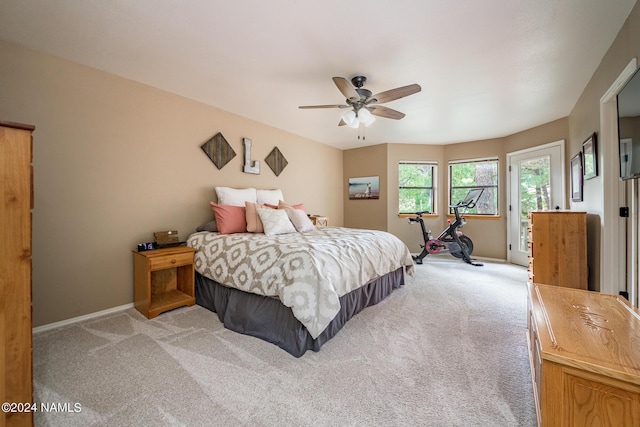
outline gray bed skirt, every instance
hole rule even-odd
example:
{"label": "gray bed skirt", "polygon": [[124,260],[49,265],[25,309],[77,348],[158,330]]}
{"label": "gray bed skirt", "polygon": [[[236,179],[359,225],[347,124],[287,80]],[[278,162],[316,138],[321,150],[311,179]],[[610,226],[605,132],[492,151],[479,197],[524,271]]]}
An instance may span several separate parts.
{"label": "gray bed skirt", "polygon": [[226,328],[236,332],[256,337],[276,345],[296,357],[300,357],[308,350],[319,351],[322,345],[336,335],[349,319],[365,308],[376,304],[404,284],[403,267],[372,281],[340,298],[341,307],[340,311],[328,326],[317,338],[313,339],[306,329],[293,315],[291,309],[285,306],[277,299],[249,293],[224,286],[195,272],[195,295],[197,304],[216,313]]}

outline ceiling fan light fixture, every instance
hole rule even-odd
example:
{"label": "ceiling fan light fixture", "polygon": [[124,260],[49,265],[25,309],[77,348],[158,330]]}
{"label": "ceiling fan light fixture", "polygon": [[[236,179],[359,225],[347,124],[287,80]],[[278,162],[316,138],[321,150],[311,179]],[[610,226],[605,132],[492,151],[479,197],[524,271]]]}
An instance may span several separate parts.
{"label": "ceiling fan light fixture", "polygon": [[342,119],[346,124],[348,126],[352,128],[357,128],[359,125],[359,121],[357,116],[354,110],[348,110],[342,115]]}
{"label": "ceiling fan light fixture", "polygon": [[365,108],[361,108],[358,113],[358,117],[359,121],[365,125],[367,127],[375,121],[375,116],[372,115],[370,111]]}

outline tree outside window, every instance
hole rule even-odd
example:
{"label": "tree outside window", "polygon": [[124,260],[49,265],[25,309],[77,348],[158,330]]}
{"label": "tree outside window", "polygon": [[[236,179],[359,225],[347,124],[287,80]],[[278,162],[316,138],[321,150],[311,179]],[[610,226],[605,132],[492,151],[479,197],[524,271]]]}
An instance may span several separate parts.
{"label": "tree outside window", "polygon": [[417,162],[399,162],[399,213],[434,212],[434,185],[433,187],[435,163]]}
{"label": "tree outside window", "polygon": [[[466,211],[465,213],[481,215],[498,215],[498,159],[491,159],[489,160],[484,160],[460,162],[453,162],[449,163],[450,190],[449,195],[450,204],[454,204],[464,199],[470,189],[484,188],[484,192],[475,207]],[[449,213],[453,213],[452,208]]]}
{"label": "tree outside window", "polygon": [[537,210],[551,210],[550,197],[550,172],[551,168],[550,163],[550,155],[528,160],[519,164],[520,181],[521,217],[526,220],[529,212]]}

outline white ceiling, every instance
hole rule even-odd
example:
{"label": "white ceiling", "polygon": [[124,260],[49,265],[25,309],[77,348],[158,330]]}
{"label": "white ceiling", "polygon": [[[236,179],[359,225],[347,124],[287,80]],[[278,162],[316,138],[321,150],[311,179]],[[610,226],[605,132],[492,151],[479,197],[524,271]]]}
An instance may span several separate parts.
{"label": "white ceiling", "polygon": [[[382,143],[454,143],[509,135],[568,115],[637,0],[366,0],[1,0],[0,5],[0,38],[191,98],[325,144],[345,148]],[[347,78],[363,74],[369,79],[365,87],[375,93],[417,82],[422,87],[422,92],[384,105],[407,114],[401,121],[379,118],[366,131],[366,141],[358,140],[358,130],[337,126],[343,109],[299,110],[299,105],[344,103],[344,98],[330,78],[337,75]]]}

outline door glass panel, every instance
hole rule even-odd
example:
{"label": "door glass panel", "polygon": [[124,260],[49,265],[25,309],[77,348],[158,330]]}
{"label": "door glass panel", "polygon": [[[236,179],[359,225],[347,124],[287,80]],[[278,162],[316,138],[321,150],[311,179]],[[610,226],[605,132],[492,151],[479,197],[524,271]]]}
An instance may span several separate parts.
{"label": "door glass panel", "polygon": [[520,191],[519,198],[520,202],[519,211],[520,212],[519,241],[520,250],[524,252],[528,250],[528,214],[532,211],[538,210],[545,211],[550,210],[550,191],[551,187],[550,176],[550,155],[528,159],[519,163],[519,187]]}

